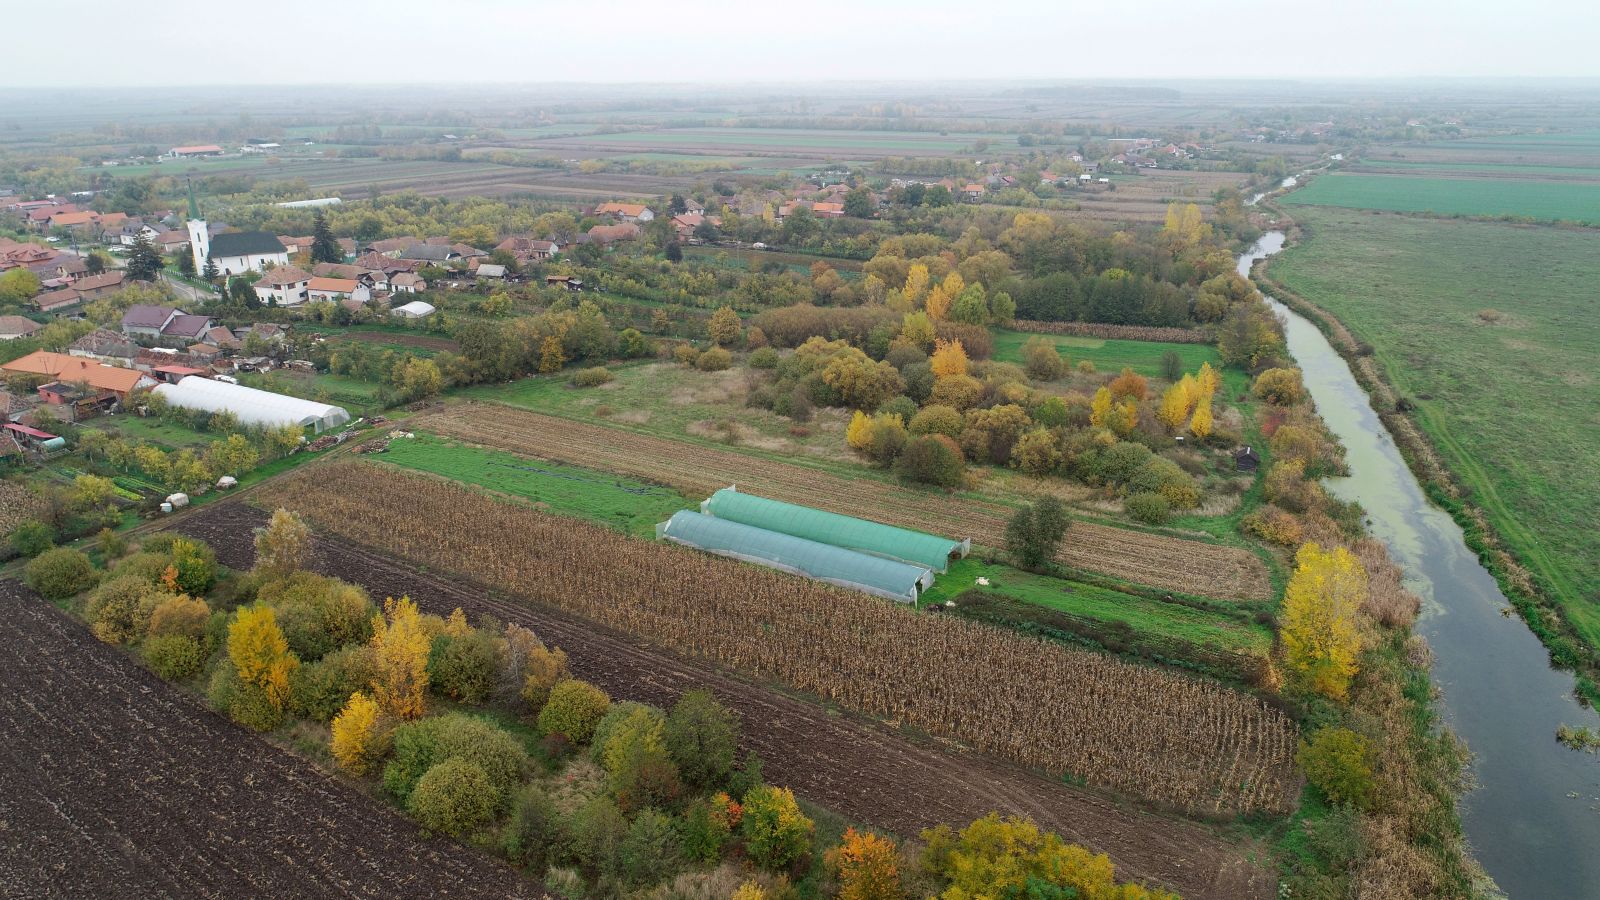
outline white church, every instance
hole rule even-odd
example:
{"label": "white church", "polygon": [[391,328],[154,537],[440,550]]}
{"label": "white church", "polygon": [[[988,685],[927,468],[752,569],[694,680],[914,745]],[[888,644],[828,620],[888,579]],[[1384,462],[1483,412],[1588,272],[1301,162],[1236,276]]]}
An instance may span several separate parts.
{"label": "white church", "polygon": [[224,277],[251,271],[261,272],[270,266],[288,265],[289,254],[279,239],[270,233],[261,231],[229,232],[211,236],[208,231],[207,223],[200,215],[191,183],[189,193],[189,216],[187,226],[196,273],[205,273],[208,259],[216,266],[216,271]]}

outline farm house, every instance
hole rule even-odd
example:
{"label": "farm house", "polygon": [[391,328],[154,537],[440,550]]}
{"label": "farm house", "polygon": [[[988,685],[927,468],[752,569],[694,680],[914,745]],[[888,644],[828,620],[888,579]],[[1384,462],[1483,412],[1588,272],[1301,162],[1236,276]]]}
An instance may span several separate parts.
{"label": "farm house", "polygon": [[692,547],[711,553],[807,577],[904,603],[915,603],[921,591],[933,585],[934,573],[928,568],[871,555],[683,509],[656,527],[657,538]]}
{"label": "farm house", "polygon": [[829,545],[924,567],[941,574],[947,571],[951,557],[965,557],[970,550],[970,539],[957,541],[929,534],[739,492],[734,486],[717,491],[701,505],[701,512],[717,518],[765,529]]}
{"label": "farm house", "polygon": [[241,425],[278,426],[290,424],[302,427],[311,426],[317,433],[350,421],[350,414],[343,408],[243,386],[191,375],[183,378],[175,384],[160,384],[152,392],[174,407],[235,414]]}

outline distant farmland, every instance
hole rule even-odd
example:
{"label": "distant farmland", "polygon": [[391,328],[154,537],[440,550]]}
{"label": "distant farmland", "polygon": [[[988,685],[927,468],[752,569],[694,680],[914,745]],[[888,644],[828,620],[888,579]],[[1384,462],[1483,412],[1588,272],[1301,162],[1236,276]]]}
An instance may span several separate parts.
{"label": "distant farmland", "polygon": [[1290,204],[1360,208],[1397,212],[1411,212],[1474,216],[1517,216],[1535,219],[1600,224],[1600,184],[1585,184],[1457,178],[1333,174],[1314,179],[1308,186],[1291,194],[1283,201]]}
{"label": "distant farmland", "polygon": [[811,151],[819,154],[859,157],[952,155],[979,141],[988,141],[993,144],[1015,146],[1017,137],[1011,134],[914,132],[745,128],[684,128],[625,132],[540,141],[547,148],[600,149],[623,152],[642,149],[688,151],[703,150],[721,153],[744,151],[756,153]]}

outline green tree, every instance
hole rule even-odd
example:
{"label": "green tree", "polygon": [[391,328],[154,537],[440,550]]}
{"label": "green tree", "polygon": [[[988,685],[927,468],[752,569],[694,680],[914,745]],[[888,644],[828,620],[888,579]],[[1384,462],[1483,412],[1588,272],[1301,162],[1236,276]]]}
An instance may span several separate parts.
{"label": "green tree", "polygon": [[452,758],[433,766],[419,779],[407,802],[407,808],[425,828],[454,836],[465,835],[488,823],[493,818],[497,805],[496,792],[488,776],[480,766],[464,758]]}
{"label": "green tree", "polygon": [[27,585],[49,600],[65,600],[94,586],[98,580],[98,573],[86,555],[79,551],[64,547],[47,550],[31,560],[24,570]]}
{"label": "green tree", "polygon": [[341,263],[344,258],[343,252],[335,237],[323,211],[319,208],[314,215],[313,241],[311,248],[311,258],[314,263]]}
{"label": "green tree", "polygon": [[96,275],[103,274],[109,266],[109,258],[104,254],[98,251],[91,251],[85,259],[86,273],[90,275]]}
{"label": "green tree", "polygon": [[610,705],[610,698],[597,686],[575,679],[559,682],[550,692],[549,698],[538,717],[539,728],[546,734],[561,734],[574,743],[585,743],[592,738],[596,727]]}
{"label": "green tree", "polygon": [[0,274],[0,303],[17,304],[29,299],[42,291],[42,282],[33,272],[19,267]]}
{"label": "green tree", "polygon": [[127,276],[130,280],[151,282],[157,279],[159,272],[164,268],[164,260],[161,255],[144,236],[140,235],[136,239],[128,258],[126,269]]}
{"label": "green tree", "polygon": [[1334,804],[1348,805],[1368,811],[1375,800],[1376,788],[1372,771],[1373,753],[1367,738],[1346,728],[1331,726],[1317,730],[1309,741],[1301,740],[1296,759],[1309,780]]}
{"label": "green tree", "polygon": [[616,859],[618,874],[624,883],[637,887],[644,887],[658,883],[674,873],[682,863],[681,843],[673,819],[653,809],[646,809],[637,816],[618,846]]}
{"label": "green tree", "polygon": [[733,714],[717,701],[708,690],[687,691],[673,707],[667,719],[664,734],[666,749],[677,766],[682,779],[696,789],[707,790],[724,784],[732,771],[737,741],[737,726]]}
{"label": "green tree", "polygon": [[193,258],[193,254],[184,249],[180,249],[173,255],[173,261],[176,267],[181,274],[192,277],[197,275]]}
{"label": "green tree", "polygon": [[1023,568],[1038,568],[1053,558],[1069,524],[1068,518],[1060,501],[1053,497],[1042,497],[1013,515],[1006,527],[1007,548]]}
{"label": "green tree", "polygon": [[847,193],[843,202],[843,211],[846,216],[861,218],[871,217],[875,211],[875,204],[871,190],[863,185],[853,189]]}

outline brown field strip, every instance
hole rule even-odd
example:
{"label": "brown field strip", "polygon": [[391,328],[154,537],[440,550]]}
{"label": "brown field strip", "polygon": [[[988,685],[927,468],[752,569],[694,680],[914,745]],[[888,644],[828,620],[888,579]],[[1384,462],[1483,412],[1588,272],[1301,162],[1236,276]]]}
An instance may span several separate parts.
{"label": "brown field strip", "polygon": [[[796,464],[495,405],[454,404],[414,420],[415,427],[483,446],[614,472],[666,484],[692,496],[703,496],[734,483],[755,494],[952,537],[967,538],[986,546],[1003,547],[1005,524],[1012,511],[1002,505],[902,487],[865,477],[853,479]],[[1265,600],[1273,595],[1264,563],[1246,550],[1074,520],[1057,557],[1064,564],[1144,585],[1223,599]]]}
{"label": "brown field strip", "polygon": [[0,731],[0,893],[7,897],[538,897],[544,893],[507,866],[450,840],[421,838],[417,826],[386,805],[207,710],[201,701],[140,668],[123,651],[94,639],[85,628],[12,580],[0,584]]}
{"label": "brown field strip", "polygon": [[[443,615],[460,606],[472,619],[488,616],[534,629],[546,643],[566,650],[575,676],[594,682],[614,697],[667,706],[686,690],[708,688],[741,719],[741,750],[760,754],[768,780],[855,821],[910,836],[933,824],[964,822],[993,810],[1032,816],[1040,825],[1113,858],[1122,877],[1164,885],[1192,900],[1267,899],[1275,894],[1275,877],[1258,863],[1260,847],[1227,840],[1206,826],[1129,807],[1093,791],[1042,778],[989,757],[955,750],[866,719],[770,690],[703,660],[683,657],[548,605],[494,593],[472,582],[431,573],[318,529],[314,569],[359,583],[375,597],[410,595],[427,612]],[[210,506],[174,523],[178,530],[212,543],[221,563],[240,570],[253,564],[253,529],[265,523],[266,513],[236,501]]]}

